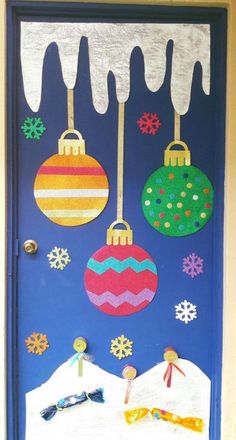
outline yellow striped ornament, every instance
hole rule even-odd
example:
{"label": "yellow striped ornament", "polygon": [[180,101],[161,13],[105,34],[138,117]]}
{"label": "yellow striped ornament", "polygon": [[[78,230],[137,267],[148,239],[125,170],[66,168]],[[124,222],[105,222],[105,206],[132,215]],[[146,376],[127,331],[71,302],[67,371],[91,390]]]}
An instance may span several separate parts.
{"label": "yellow striped ornament", "polygon": [[106,174],[102,166],[92,157],[87,154],[56,154],[52,156],[43,163],[39,169],[34,184],[34,194],[37,205],[44,215],[48,217],[54,223],[64,226],[77,226],[88,223],[96,218],[103,210],[107,204],[109,192],[109,186]]}

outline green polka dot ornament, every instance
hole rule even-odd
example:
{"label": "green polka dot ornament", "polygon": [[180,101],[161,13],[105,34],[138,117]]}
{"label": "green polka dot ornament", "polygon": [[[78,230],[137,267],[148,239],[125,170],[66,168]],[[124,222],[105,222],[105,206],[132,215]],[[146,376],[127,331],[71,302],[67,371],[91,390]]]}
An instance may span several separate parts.
{"label": "green polka dot ornament", "polygon": [[[186,143],[182,141],[176,140],[170,143],[165,151],[164,166],[154,171],[148,179],[144,187],[142,195],[142,208],[145,217],[152,227],[164,235],[175,237],[180,237],[190,235],[195,233],[202,229],[211,217],[213,209],[213,201],[214,191],[211,183],[205,174],[199,169],[191,165],[191,159],[190,152]],[[170,150],[175,145],[183,146],[183,150]]]}

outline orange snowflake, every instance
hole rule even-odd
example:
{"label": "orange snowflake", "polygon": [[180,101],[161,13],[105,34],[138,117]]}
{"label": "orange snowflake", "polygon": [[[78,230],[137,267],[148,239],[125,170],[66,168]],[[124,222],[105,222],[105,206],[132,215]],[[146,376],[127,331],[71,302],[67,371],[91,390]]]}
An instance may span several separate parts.
{"label": "orange snowflake", "polygon": [[27,348],[28,352],[31,353],[39,355],[42,355],[45,350],[49,347],[49,344],[47,339],[47,335],[40,333],[33,332],[25,341]]}

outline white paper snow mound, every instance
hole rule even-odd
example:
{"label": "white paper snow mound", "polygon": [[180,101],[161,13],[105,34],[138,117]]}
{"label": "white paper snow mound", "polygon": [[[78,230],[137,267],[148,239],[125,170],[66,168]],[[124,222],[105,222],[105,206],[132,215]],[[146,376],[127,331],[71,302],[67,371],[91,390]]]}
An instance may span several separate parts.
{"label": "white paper snow mound", "polygon": [[[178,359],[178,366],[185,372],[186,378],[175,369],[173,369],[172,384],[169,389],[162,379],[168,363],[163,362],[136,378],[133,382],[129,404],[124,406],[124,398],[126,386],[125,380],[109,373],[89,362],[84,361],[84,371],[82,377],[78,377],[76,361],[71,367],[71,359],[59,367],[47,382],[40,387],[26,394],[26,440],[66,440],[70,439],[77,440],[146,440],[209,440],[210,388],[210,380],[195,364],[183,359]],[[138,407],[161,408],[174,413],[183,417],[192,416],[203,418],[205,427],[203,433],[198,433],[167,422],[152,420],[148,417],[130,426],[126,424],[123,414],[125,410]],[[88,392],[100,387],[104,388],[105,404],[99,404],[88,401],[80,405],[58,412],[51,421],[46,421],[40,417],[40,411],[50,405],[57,402],[60,398],[84,391]]]}

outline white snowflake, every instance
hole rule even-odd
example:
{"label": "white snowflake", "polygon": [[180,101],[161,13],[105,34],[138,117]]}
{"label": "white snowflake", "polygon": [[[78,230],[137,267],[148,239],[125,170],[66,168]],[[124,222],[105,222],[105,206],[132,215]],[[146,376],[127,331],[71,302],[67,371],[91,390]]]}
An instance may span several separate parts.
{"label": "white snowflake", "polygon": [[50,267],[55,269],[62,270],[64,269],[71,260],[69,255],[67,249],[60,248],[56,246],[55,246],[47,256],[49,261]]}
{"label": "white snowflake", "polygon": [[185,300],[176,305],[175,304],[176,319],[178,319],[181,321],[185,322],[185,324],[187,324],[194,319],[198,318],[197,317],[197,314],[196,305],[194,305],[186,300]]}
{"label": "white snowflake", "polygon": [[184,272],[192,278],[196,277],[197,276],[201,273],[203,273],[203,259],[193,253],[188,256],[189,257],[183,258],[183,272]]}

